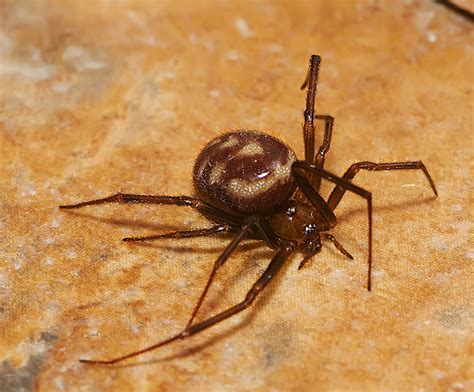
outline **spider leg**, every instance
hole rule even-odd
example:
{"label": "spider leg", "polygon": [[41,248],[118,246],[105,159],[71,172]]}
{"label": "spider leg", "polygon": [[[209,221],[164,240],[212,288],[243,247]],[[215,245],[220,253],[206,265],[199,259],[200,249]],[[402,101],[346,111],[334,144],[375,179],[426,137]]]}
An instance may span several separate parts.
{"label": "spider leg", "polygon": [[[171,238],[176,239],[200,237],[224,233],[235,232],[239,230],[238,227],[226,224],[219,224],[221,225],[216,225],[210,228],[200,229],[185,231],[178,231],[156,235],[137,237],[128,237],[122,238],[122,241],[127,242],[135,242],[162,239],[169,239]],[[266,222],[255,222],[255,226],[262,239],[266,242],[269,247],[273,249],[277,249],[279,245],[278,241]]]}
{"label": "spider leg", "polygon": [[303,259],[300,263],[297,270],[301,270],[310,259],[318,253],[321,249],[321,239],[319,234],[318,233],[317,237],[312,239],[311,242],[311,248],[306,248],[306,253]]}
{"label": "spider leg", "polygon": [[318,253],[321,249],[321,237],[328,240],[332,242],[336,248],[338,250],[344,255],[353,261],[353,256],[348,252],[344,248],[336,239],[333,235],[326,233],[320,233],[317,238],[313,238],[314,247],[313,251],[307,251],[303,259],[298,266],[298,270],[302,269],[309,260]]}
{"label": "spider leg", "polygon": [[[438,194],[434,183],[431,177],[422,161],[406,162],[375,163],[371,162],[364,162],[366,161],[352,164],[342,178],[348,181],[353,179],[360,170],[378,171],[387,170],[404,170],[415,169],[422,170],[428,180],[435,195]],[[332,192],[328,200],[328,204],[332,211],[335,209],[341,200],[344,194],[346,189],[336,186]]]}
{"label": "spider leg", "polygon": [[111,365],[167,345],[174,341],[184,339],[203,331],[224,320],[248,308],[254,301],[258,295],[268,284],[279,271],[294,249],[296,245],[291,242],[285,242],[272,259],[267,268],[260,278],[256,281],[248,292],[244,300],[228,309],[206,320],[194,325],[188,326],[180,333],[170,338],[153,345],[126,355],[109,360],[89,360],[81,359],[80,362],[91,364],[100,364]]}
{"label": "spider leg", "polygon": [[[325,158],[330,146],[332,135],[332,131],[334,122],[334,118],[329,115],[316,115],[314,118],[324,120],[325,126],[323,141],[316,154],[312,163],[321,168],[324,168]],[[315,175],[312,183],[316,191],[319,192],[320,188],[321,181],[321,177]]]}
{"label": "spider leg", "polygon": [[[305,152],[305,161],[316,165],[323,168],[324,164],[325,156],[330,146],[333,124],[334,120],[332,116],[326,115],[315,115],[315,98],[317,90],[318,77],[321,58],[317,55],[312,55],[310,58],[308,73],[304,83],[301,87],[301,89],[308,87],[306,102],[306,107],[304,113],[304,124],[303,129]],[[315,155],[315,133],[314,118],[324,120],[325,124],[325,128],[323,141],[317,153]],[[319,176],[311,174],[309,177],[316,191],[319,192],[321,180]],[[297,198],[302,198],[300,193]]]}
{"label": "spider leg", "polygon": [[[366,199],[367,200],[368,214],[368,275],[367,288],[370,292],[371,288],[372,258],[372,193],[352,183],[348,180],[337,176],[317,166],[304,161],[297,161],[292,165],[293,171],[295,173],[299,170],[309,171],[334,183],[344,189],[352,192]],[[329,208],[329,206],[325,204],[325,208]],[[313,192],[316,193],[314,190],[313,188]]]}
{"label": "spider leg", "polygon": [[269,225],[265,220],[261,220],[259,219],[255,224],[257,231],[270,248],[274,250],[278,249],[280,247],[280,243]]}
{"label": "spider leg", "polygon": [[243,240],[252,232],[252,228],[255,224],[259,218],[251,217],[242,227],[241,229],[227,246],[222,253],[215,262],[204,289],[202,292],[198,301],[186,326],[186,328],[191,325],[201,306],[214,279],[218,271],[227,260],[237,247],[240,243]]}
{"label": "spider leg", "polygon": [[59,206],[62,209],[71,209],[80,208],[85,206],[110,203],[129,204],[158,204],[184,206],[188,206],[195,209],[204,214],[227,223],[235,225],[240,225],[241,223],[239,219],[196,198],[185,196],[148,195],[126,194],[118,193],[108,197],[87,201],[75,204]]}
{"label": "spider leg", "polygon": [[300,189],[305,197],[310,201],[313,206],[322,216],[326,221],[329,227],[327,228],[335,226],[336,222],[336,217],[333,212],[328,206],[326,202],[319,194],[314,188],[308,179],[303,175],[299,173],[295,170],[293,170],[294,177]]}
{"label": "spider leg", "polygon": [[230,232],[236,230],[236,228],[226,224],[220,224],[214,226],[210,228],[200,229],[185,231],[177,231],[158,235],[154,235],[138,237],[127,237],[122,239],[122,241],[127,242],[133,242],[154,240],[161,239],[167,239],[171,238],[176,239],[200,237]]}
{"label": "spider leg", "polygon": [[315,101],[319,69],[321,60],[320,56],[316,55],[310,57],[308,73],[307,77],[301,88],[303,89],[308,86],[306,101],[306,107],[304,113],[304,124],[303,129],[305,152],[305,160],[313,164],[315,149],[315,134],[314,123]]}
{"label": "spider leg", "polygon": [[[316,115],[313,117],[320,120],[324,120],[325,127],[323,141],[316,154],[310,163],[313,163],[322,169],[324,167],[325,159],[327,153],[330,147],[332,136],[332,131],[334,122],[334,118],[329,115]],[[321,183],[321,177],[314,175],[310,174],[308,177],[316,191],[319,192]],[[296,199],[299,200],[305,199],[302,196],[300,189],[295,196]]]}
{"label": "spider leg", "polygon": [[301,270],[304,266],[314,255],[315,254],[306,254],[303,259],[298,266],[298,270]]}
{"label": "spider leg", "polygon": [[352,260],[354,259],[352,255],[339,243],[333,235],[326,233],[325,233],[320,234],[326,239],[332,242],[338,251],[348,258]]}

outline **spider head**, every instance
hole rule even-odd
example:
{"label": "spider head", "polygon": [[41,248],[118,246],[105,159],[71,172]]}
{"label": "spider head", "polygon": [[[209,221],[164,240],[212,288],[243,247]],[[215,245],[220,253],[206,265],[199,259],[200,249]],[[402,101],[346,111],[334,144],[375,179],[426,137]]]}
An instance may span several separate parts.
{"label": "spider head", "polygon": [[320,247],[320,239],[318,221],[313,209],[305,203],[295,200],[289,200],[278,210],[270,216],[269,223],[275,233],[282,238],[299,242],[306,249],[311,253],[316,253]]}

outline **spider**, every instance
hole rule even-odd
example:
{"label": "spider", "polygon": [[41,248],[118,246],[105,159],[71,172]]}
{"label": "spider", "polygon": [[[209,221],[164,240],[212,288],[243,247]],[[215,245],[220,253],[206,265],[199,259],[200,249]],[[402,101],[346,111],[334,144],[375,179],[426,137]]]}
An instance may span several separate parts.
{"label": "spider", "polygon": [[[303,129],[304,143],[304,160],[298,160],[292,149],[280,140],[263,132],[245,129],[228,132],[212,140],[201,150],[194,164],[193,181],[196,193],[195,197],[183,196],[143,195],[118,193],[108,197],[59,207],[63,209],[72,209],[92,205],[108,203],[161,204],[191,207],[215,223],[212,227],[141,237],[124,237],[123,241],[142,241],[169,238],[177,239],[208,236],[226,233],[234,233],[232,239],[214,263],[211,273],[187,324],[181,332],[167,339],[134,352],[109,360],[80,359],[82,363],[97,364],[114,364],[197,334],[248,308],[279,271],[292,254],[298,250],[304,255],[298,269],[302,267],[321,250],[321,240],[328,240],[346,257],[354,259],[328,231],[336,225],[336,217],[334,211],[347,191],[353,192],[366,200],[368,213],[368,266],[367,289],[371,291],[372,251],[372,194],[351,182],[360,169],[373,171],[415,169],[422,170],[436,196],[437,191],[434,183],[422,161],[376,163],[364,161],[352,164],[342,177],[333,174],[324,169],[325,158],[330,146],[334,119],[329,115],[315,115],[315,100],[321,57],[313,54],[309,62],[309,71],[301,89],[308,87]],[[275,252],[266,269],[241,302],[201,322],[193,322],[217,273],[242,241],[249,238],[262,241]],[[315,119],[325,121],[324,136],[320,148],[315,151]],[[324,200],[319,193],[322,178],[336,184],[328,199]]]}

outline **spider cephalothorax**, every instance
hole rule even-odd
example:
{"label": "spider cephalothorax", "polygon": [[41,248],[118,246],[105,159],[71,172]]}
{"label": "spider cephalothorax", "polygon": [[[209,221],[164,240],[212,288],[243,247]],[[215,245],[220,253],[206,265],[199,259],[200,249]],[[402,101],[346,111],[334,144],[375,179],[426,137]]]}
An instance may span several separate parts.
{"label": "spider cephalothorax", "polygon": [[[297,160],[293,150],[275,137],[258,131],[240,130],[226,133],[210,141],[196,158],[193,176],[197,197],[155,195],[117,194],[104,198],[60,207],[66,209],[78,208],[88,205],[108,203],[130,203],[163,204],[192,207],[216,223],[213,227],[141,237],[124,238],[125,241],[140,241],[170,238],[174,239],[233,233],[233,238],[215,262],[211,274],[184,330],[168,339],[140,350],[109,360],[81,360],[81,362],[97,364],[113,364],[166,345],[178,339],[183,339],[200,332],[246,309],[273,278],[295,250],[300,250],[304,256],[299,265],[299,269],[321,249],[321,239],[329,240],[345,256],[353,258],[328,231],[336,225],[335,209],[347,190],[365,198],[368,209],[368,274],[367,289],[371,289],[372,243],[372,198],[370,192],[350,182],[360,170],[386,170],[419,169],[423,171],[436,195],[436,187],[422,161],[381,163],[359,162],[352,165],[341,178],[324,169],[325,158],[330,146],[334,118],[328,115],[315,115],[314,109],[320,57],[314,54],[310,59],[308,75],[302,88],[308,86],[303,130],[305,150],[304,160]],[[262,239],[275,253],[266,270],[250,289],[243,301],[220,313],[201,322],[193,322],[218,271],[245,238]],[[315,150],[314,119],[323,120],[325,124],[323,139],[319,149]],[[319,193],[320,185],[323,178],[335,184],[335,188],[326,201]]]}

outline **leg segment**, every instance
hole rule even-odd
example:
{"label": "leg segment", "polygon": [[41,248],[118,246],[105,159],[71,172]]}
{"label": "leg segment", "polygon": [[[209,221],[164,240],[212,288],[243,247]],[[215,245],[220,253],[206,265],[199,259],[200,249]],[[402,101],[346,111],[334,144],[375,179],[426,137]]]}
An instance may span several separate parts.
{"label": "leg segment", "polygon": [[343,247],[336,239],[333,235],[326,233],[320,233],[316,239],[315,237],[312,241],[312,252],[307,248],[306,253],[303,259],[298,266],[298,270],[302,269],[309,260],[318,253],[321,249],[321,237],[330,241],[333,243],[337,250],[350,259],[353,260],[353,256],[343,248]]}
{"label": "leg segment", "polygon": [[311,184],[309,180],[304,175],[299,173],[298,171],[294,170],[293,173],[296,181],[300,189],[305,197],[310,201],[313,206],[327,222],[328,226],[326,230],[336,225],[336,217],[330,209],[325,201],[314,188]]}
{"label": "leg segment", "polygon": [[368,210],[368,280],[367,287],[370,292],[371,288],[372,255],[372,194],[368,191],[352,183],[346,179],[337,176],[327,171],[305,161],[296,161],[292,166],[294,174],[300,171],[306,171],[313,173],[334,183],[345,190],[348,190],[366,199]]}
{"label": "leg segment", "polygon": [[326,239],[332,242],[338,251],[344,255],[348,258],[352,260],[353,260],[353,256],[339,243],[333,235],[325,233],[320,234]]}
{"label": "leg segment", "polygon": [[311,241],[310,242],[306,244],[306,248],[304,252],[306,253],[303,259],[300,263],[297,270],[301,270],[310,259],[318,253],[321,249],[321,238],[318,232],[317,237],[313,237]]}
{"label": "leg segment", "polygon": [[212,270],[205,287],[201,294],[199,299],[185,328],[187,328],[191,325],[201,306],[214,279],[218,271],[227,260],[237,247],[243,239],[245,239],[252,231],[253,227],[258,220],[255,218],[250,218],[247,223],[243,225],[241,229],[238,233],[228,245],[223,252],[215,262]]}
{"label": "leg segment", "polygon": [[242,302],[200,323],[186,327],[182,332],[168,339],[135,352],[110,360],[80,360],[80,362],[91,364],[100,364],[111,365],[167,345],[174,341],[184,339],[205,330],[222,321],[244,310],[250,306],[258,295],[268,284],[279,271],[294,249],[296,245],[291,242],[286,242],[279,250],[272,260],[263,274],[251,288]]}
{"label": "leg segment", "polygon": [[265,220],[260,220],[260,219],[255,223],[256,231],[256,232],[260,234],[262,238],[267,244],[271,249],[275,250],[280,248],[280,243],[270,226]]}
{"label": "leg segment", "polygon": [[186,196],[141,195],[117,193],[117,194],[111,196],[70,205],[63,205],[59,207],[62,209],[71,209],[80,208],[85,206],[110,203],[131,204],[158,204],[184,206],[188,206],[195,209],[204,214],[231,224],[238,225],[242,224],[238,218],[234,217],[198,199]]}
{"label": "leg segment", "polygon": [[[317,167],[324,168],[325,158],[327,153],[330,147],[334,118],[329,115],[315,115],[314,118],[324,121],[325,127],[323,141],[318,151],[310,163],[314,163]],[[321,181],[321,177],[313,174],[308,174],[308,178],[316,191],[319,192],[320,188]],[[301,190],[298,190],[295,196],[296,200],[304,200]]]}
{"label": "leg segment", "polygon": [[[342,178],[348,181],[352,180],[360,170],[380,171],[387,170],[406,170],[413,169],[422,170],[428,180],[435,195],[438,194],[434,183],[425,166],[422,161],[415,161],[413,162],[399,162],[383,163],[363,162],[359,162],[351,165]],[[346,190],[342,187],[336,185],[328,200],[328,204],[332,211],[335,209],[341,200]]]}
{"label": "leg segment", "polygon": [[305,150],[305,159],[307,162],[314,163],[315,143],[314,117],[315,105],[315,99],[317,87],[318,76],[321,59],[319,55],[312,55],[310,58],[308,74],[306,79],[301,88],[303,89],[308,86],[306,101],[306,107],[304,113],[304,125],[303,129]]}
{"label": "leg segment", "polygon": [[[321,168],[324,168],[325,158],[330,146],[332,136],[332,132],[334,120],[333,116],[325,115],[316,115],[315,118],[324,120],[325,124],[324,136],[323,141],[312,163]],[[320,189],[321,177],[317,176],[314,176],[312,183],[316,191],[319,192]]]}
{"label": "leg segment", "polygon": [[171,238],[176,239],[200,237],[230,232],[237,229],[226,224],[219,224],[221,225],[216,225],[210,228],[193,230],[185,231],[178,231],[157,235],[146,236],[140,237],[127,237],[122,239],[122,241],[127,242],[134,242],[154,240],[161,239],[167,239]]}

